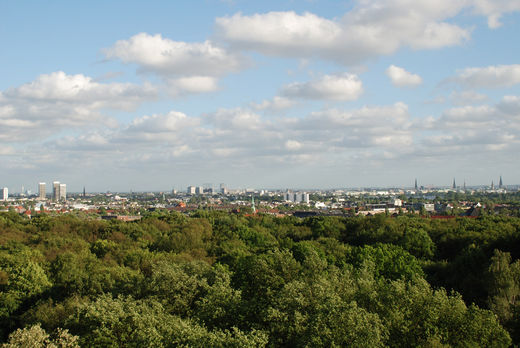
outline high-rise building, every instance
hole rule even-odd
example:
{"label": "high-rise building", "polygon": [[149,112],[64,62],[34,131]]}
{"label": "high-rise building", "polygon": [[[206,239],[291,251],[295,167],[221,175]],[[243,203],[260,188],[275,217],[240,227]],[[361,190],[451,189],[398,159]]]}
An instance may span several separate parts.
{"label": "high-rise building", "polygon": [[58,181],[54,181],[53,184],[53,193],[52,197],[53,201],[58,201],[60,197],[60,182]]}
{"label": "high-rise building", "polygon": [[5,187],[1,189],[0,190],[0,201],[6,201],[8,198],[8,189],[9,188]]}
{"label": "high-rise building", "polygon": [[499,188],[503,188],[503,183],[502,176],[500,176],[499,183]]}
{"label": "high-rise building", "polygon": [[38,192],[38,196],[40,200],[45,200],[46,198],[46,183],[44,182],[40,182],[38,186],[39,190]]}
{"label": "high-rise building", "polygon": [[418,186],[417,179],[415,179],[415,190],[417,191],[418,190]]}
{"label": "high-rise building", "polygon": [[223,183],[221,183],[220,186],[220,193],[224,195],[226,195],[228,193],[228,189],[227,189],[225,184]]}
{"label": "high-rise building", "polygon": [[187,189],[187,194],[188,194],[192,195],[196,193],[196,188],[193,186],[188,186]]}
{"label": "high-rise building", "polygon": [[59,200],[62,201],[66,201],[66,184],[60,184],[59,187]]}
{"label": "high-rise building", "polygon": [[454,177],[452,187],[454,189],[456,189],[456,182]]}
{"label": "high-rise building", "polygon": [[196,194],[202,194],[200,195],[204,194],[204,188],[203,186],[200,186],[196,187]]}
{"label": "high-rise building", "polygon": [[60,201],[65,201],[66,199],[66,184],[62,184],[58,181],[54,181],[56,182],[53,182],[53,201],[57,202]]}
{"label": "high-rise building", "polygon": [[304,192],[298,192],[294,193],[289,190],[287,190],[287,191],[284,195],[284,200],[296,203],[309,203],[310,199],[310,197],[308,193]]}

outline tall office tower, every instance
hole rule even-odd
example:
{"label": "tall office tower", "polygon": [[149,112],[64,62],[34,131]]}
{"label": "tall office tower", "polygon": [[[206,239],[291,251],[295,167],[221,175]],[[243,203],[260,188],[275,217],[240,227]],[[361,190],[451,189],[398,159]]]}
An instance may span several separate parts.
{"label": "tall office tower", "polygon": [[200,195],[204,194],[204,190],[203,186],[200,186],[196,187],[196,194],[202,194]]}
{"label": "tall office tower", "polygon": [[225,195],[226,193],[227,195],[228,191],[225,184],[223,183],[221,183],[220,186],[220,193]]}
{"label": "tall office tower", "polygon": [[0,190],[0,201],[6,201],[8,198],[8,189],[9,188],[5,187],[1,189]]}
{"label": "tall office tower", "polygon": [[456,184],[455,179],[454,177],[453,182],[452,188],[455,189],[456,189]]}
{"label": "tall office tower", "polygon": [[62,201],[60,200],[66,201],[66,184],[60,184],[59,187],[59,200]]}
{"label": "tall office tower", "polygon": [[40,200],[45,200],[46,198],[46,183],[42,182],[40,182],[38,186],[39,190],[39,194],[38,195]]}
{"label": "tall office tower", "polygon": [[415,179],[415,190],[418,190],[418,186],[417,179]]}
{"label": "tall office tower", "polygon": [[53,201],[58,201],[60,197],[60,182],[58,181],[54,181],[53,184],[53,195],[52,197]]}
{"label": "tall office tower", "polygon": [[192,195],[196,193],[196,188],[193,186],[188,186],[187,189],[187,194],[191,194]]}

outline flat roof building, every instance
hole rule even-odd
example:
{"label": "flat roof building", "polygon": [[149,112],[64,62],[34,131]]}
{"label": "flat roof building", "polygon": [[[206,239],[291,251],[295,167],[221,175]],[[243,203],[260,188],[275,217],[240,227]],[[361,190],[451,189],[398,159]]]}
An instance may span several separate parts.
{"label": "flat roof building", "polygon": [[46,198],[46,183],[44,182],[40,182],[38,186],[39,189],[38,194],[38,198],[41,200],[45,200]]}

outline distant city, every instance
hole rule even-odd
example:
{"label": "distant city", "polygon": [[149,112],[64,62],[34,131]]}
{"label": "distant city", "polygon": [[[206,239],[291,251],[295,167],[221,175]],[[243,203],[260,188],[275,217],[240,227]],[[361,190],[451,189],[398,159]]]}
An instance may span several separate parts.
{"label": "distant city", "polygon": [[[506,185],[503,182],[502,176],[499,176],[496,185],[493,179],[489,185],[467,185],[464,179],[462,185],[458,185],[455,177],[450,185],[443,186],[429,185],[419,185],[416,178],[413,186],[392,186],[388,187],[380,186],[347,187],[330,189],[307,188],[303,190],[291,188],[289,190],[316,192],[335,191],[345,191],[354,194],[361,192],[394,192],[404,190],[409,192],[412,188],[416,191],[437,191],[442,192],[448,189],[457,190],[487,191],[502,190],[517,190],[520,186],[520,184]],[[47,183],[43,182],[39,182],[37,186],[37,192],[27,189],[22,185],[20,191],[12,191],[11,196],[20,197],[37,198],[41,200],[49,199],[53,201],[65,201],[67,194],[67,185],[55,180],[52,184],[52,192],[47,190]],[[255,193],[283,191],[287,189],[280,188],[276,189],[254,188],[229,188],[226,184],[222,183],[216,188],[212,183],[207,183],[198,186],[192,185],[187,186],[185,193],[192,195],[218,194],[239,193]],[[136,191],[132,190],[124,191],[86,191],[85,185],[81,192],[77,191],[73,193],[84,193],[118,192],[122,193],[145,192],[165,192],[165,190],[158,190],[152,191],[144,190]],[[8,199],[10,190],[7,186],[0,189],[0,201],[4,201]],[[183,190],[172,189],[172,192],[182,192]]]}
{"label": "distant city", "polygon": [[21,186],[20,192],[10,194],[7,187],[0,189],[0,211],[13,210],[28,217],[42,213],[59,213],[86,212],[109,218],[118,217],[130,221],[138,218],[146,211],[162,209],[186,212],[201,209],[216,209],[232,211],[248,210],[257,213],[308,215],[371,215],[381,213],[395,214],[409,212],[420,212],[430,214],[463,214],[472,209],[490,209],[516,212],[520,213],[520,206],[508,204],[504,205],[497,204],[489,205],[489,197],[510,197],[507,195],[520,195],[520,185],[505,185],[501,175],[496,182],[492,180],[488,186],[468,186],[464,179],[461,186],[454,177],[449,185],[444,187],[422,186],[416,178],[409,187],[397,188],[352,188],[321,190],[317,189],[302,190],[296,189],[258,189],[252,188],[242,189],[230,188],[224,182],[217,186],[207,183],[198,186],[190,185],[186,189],[151,192],[88,192],[84,186],[82,192],[67,193],[67,184],[55,180],[50,186],[45,182],[38,182],[38,192],[32,192]]}

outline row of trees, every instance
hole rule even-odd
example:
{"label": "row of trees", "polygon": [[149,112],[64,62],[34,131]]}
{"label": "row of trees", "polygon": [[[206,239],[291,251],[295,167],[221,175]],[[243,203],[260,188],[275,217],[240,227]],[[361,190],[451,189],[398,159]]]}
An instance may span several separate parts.
{"label": "row of trees", "polygon": [[42,216],[28,220],[13,213],[0,214],[0,337],[7,347],[32,346],[81,347],[171,347],[175,346],[256,347],[272,346],[433,347],[459,346],[506,347],[520,342],[519,302],[520,284],[520,219],[496,216],[470,219],[433,220],[410,216],[339,217],[277,218],[268,215],[246,216],[214,211],[196,211],[190,217],[173,212],[155,212],[136,222],[87,220],[70,215],[56,217]]}

